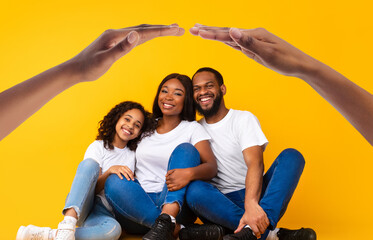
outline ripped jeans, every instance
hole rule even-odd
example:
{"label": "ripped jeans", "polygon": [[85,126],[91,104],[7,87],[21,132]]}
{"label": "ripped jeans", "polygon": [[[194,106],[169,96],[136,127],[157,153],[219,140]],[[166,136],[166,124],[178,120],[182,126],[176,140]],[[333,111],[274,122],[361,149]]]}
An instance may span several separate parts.
{"label": "ripped jeans", "polygon": [[121,235],[121,226],[110,211],[103,205],[101,198],[95,196],[95,190],[100,168],[98,163],[91,159],[84,159],[79,165],[70,190],[65,203],[63,214],[68,208],[73,208],[76,212],[78,216],[78,220],[77,225],[80,226],[76,229],[75,236],[75,240],[84,240],[88,239],[99,240],[107,240],[118,239]]}
{"label": "ripped jeans", "polygon": [[[125,231],[129,233],[146,233],[147,231],[141,231],[141,228],[149,230],[161,212],[163,204],[177,202],[179,205],[181,210],[176,219],[181,224],[193,223],[196,218],[189,208],[184,204],[185,194],[187,186],[176,191],[168,191],[166,183],[164,186],[163,191],[155,193],[146,193],[138,181],[129,181],[125,179],[119,179],[117,175],[112,175],[107,178],[105,185],[105,192],[106,198],[113,208],[116,216],[124,228]],[[176,147],[171,155],[168,166],[168,170],[180,168],[188,168],[198,166],[200,163],[199,153],[193,145],[188,143],[182,143]],[[133,222],[132,226],[129,222]]]}

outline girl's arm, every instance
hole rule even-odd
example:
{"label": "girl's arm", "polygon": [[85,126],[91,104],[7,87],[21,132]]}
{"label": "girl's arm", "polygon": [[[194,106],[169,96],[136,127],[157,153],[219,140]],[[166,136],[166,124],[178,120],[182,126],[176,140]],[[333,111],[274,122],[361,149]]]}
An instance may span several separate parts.
{"label": "girl's arm", "polygon": [[201,161],[201,164],[197,166],[192,168],[178,169],[174,169],[167,172],[166,179],[166,183],[169,191],[175,191],[180,189],[187,185],[190,182],[194,180],[209,180],[216,176],[217,172],[217,165],[215,157],[211,149],[210,144],[208,140],[203,140],[194,145],[199,152]]}
{"label": "girl's arm", "polygon": [[123,175],[128,181],[133,180],[134,180],[134,175],[130,168],[126,167],[128,166],[119,165],[115,165],[111,167],[108,170],[102,174],[102,168],[100,168],[100,171],[96,186],[95,191],[96,194],[100,193],[104,188],[106,180],[111,174],[117,174],[120,179],[123,179]]}

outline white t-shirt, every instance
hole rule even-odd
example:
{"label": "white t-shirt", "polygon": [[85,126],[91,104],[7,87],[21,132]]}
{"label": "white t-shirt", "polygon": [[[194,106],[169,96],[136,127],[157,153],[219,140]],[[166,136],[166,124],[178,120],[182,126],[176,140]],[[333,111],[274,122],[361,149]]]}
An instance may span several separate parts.
{"label": "white t-shirt", "polygon": [[167,170],[169,159],[174,149],[181,143],[190,143],[193,145],[201,141],[210,139],[209,135],[205,131],[202,126],[195,121],[191,122],[185,121],[181,121],[179,125],[171,131],[164,134],[160,134],[156,132],[150,136],[145,138],[140,142],[136,151],[136,176],[145,192],[161,192],[165,183],[165,177]]}
{"label": "white t-shirt", "polygon": [[[102,170],[102,174],[106,172],[111,166],[116,165],[124,165],[129,167],[133,172],[135,168],[135,152],[126,147],[122,149],[116,147],[112,150],[107,150],[104,146],[104,142],[101,140],[96,140],[88,147],[84,156],[84,160],[90,158],[98,162],[99,165]],[[112,209],[105,197],[104,190],[102,190],[98,195],[101,199],[103,203],[108,210],[112,211]]]}
{"label": "white t-shirt", "polygon": [[217,160],[218,170],[217,176],[211,180],[211,183],[217,187],[224,194],[245,188],[245,180],[247,172],[247,166],[244,160],[242,152],[244,149],[254,146],[266,146],[268,142],[261,129],[258,119],[251,113],[247,111],[242,111],[230,109],[227,115],[223,119],[216,123],[212,124],[207,124],[204,118],[200,120],[200,123],[205,129],[211,137],[210,143],[213,152]]}

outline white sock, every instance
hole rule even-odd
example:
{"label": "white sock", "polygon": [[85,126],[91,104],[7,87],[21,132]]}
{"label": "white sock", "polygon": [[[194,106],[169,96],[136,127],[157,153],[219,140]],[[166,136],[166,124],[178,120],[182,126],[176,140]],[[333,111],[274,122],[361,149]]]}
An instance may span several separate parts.
{"label": "white sock", "polygon": [[275,229],[270,231],[266,239],[267,240],[279,240],[278,236],[277,235],[278,230],[279,232],[279,228],[277,228]]}
{"label": "white sock", "polygon": [[74,226],[75,228],[77,221],[77,219],[73,217],[69,216],[65,216],[63,221],[65,221]]}
{"label": "white sock", "polygon": [[175,217],[174,217],[170,215],[169,215],[171,219],[172,223],[176,224],[176,220]]}

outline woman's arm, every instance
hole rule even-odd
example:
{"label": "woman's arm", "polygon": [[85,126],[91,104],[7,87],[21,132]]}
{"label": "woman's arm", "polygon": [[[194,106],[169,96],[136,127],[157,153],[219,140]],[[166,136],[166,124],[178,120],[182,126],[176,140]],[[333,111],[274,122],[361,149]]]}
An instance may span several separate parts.
{"label": "woman's arm", "polygon": [[187,185],[190,182],[194,180],[209,180],[216,176],[217,172],[217,165],[215,157],[211,149],[210,144],[208,140],[203,140],[194,145],[200,154],[201,164],[197,166],[192,168],[180,169],[175,169],[167,171],[166,179],[166,183],[169,191],[175,191],[180,189]]}
{"label": "woman's arm", "polygon": [[175,24],[166,26],[162,25],[142,25],[126,28],[106,31],[92,43],[75,57],[67,61],[13,87],[0,93],[0,141],[4,138],[51,99],[63,91],[80,82],[96,80],[104,74],[110,68],[112,64],[132,50],[136,46],[156,37],[165,36],[180,36],[184,33],[184,29],[180,28]]}
{"label": "woman's arm", "polygon": [[96,186],[95,191],[96,194],[100,193],[104,188],[106,180],[111,174],[117,174],[120,179],[123,179],[123,175],[128,181],[132,180],[133,182],[134,178],[134,175],[130,168],[126,166],[120,165],[115,165],[111,167],[106,171],[106,172],[102,174],[102,168],[100,168],[100,171]]}

